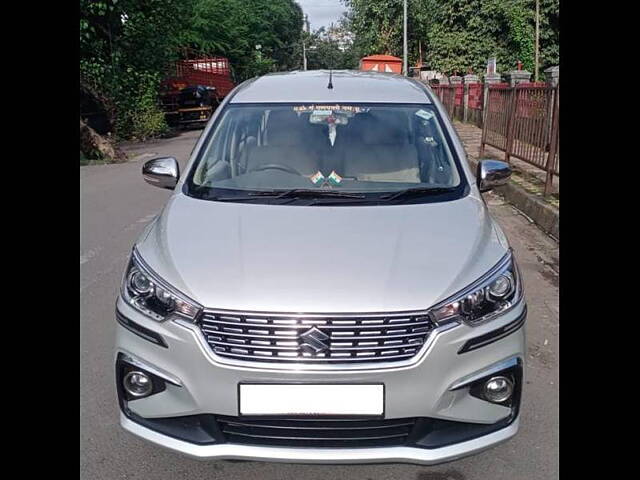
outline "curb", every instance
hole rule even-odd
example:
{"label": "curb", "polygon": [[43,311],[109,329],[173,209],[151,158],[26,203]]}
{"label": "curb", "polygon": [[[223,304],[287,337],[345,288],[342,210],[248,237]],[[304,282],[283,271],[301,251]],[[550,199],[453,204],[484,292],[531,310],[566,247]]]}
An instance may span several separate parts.
{"label": "curb", "polygon": [[[508,184],[494,189],[495,192],[503,197],[510,203],[527,216],[545,232],[550,235],[559,242],[559,210],[551,206],[536,196],[531,194],[514,182],[509,182]],[[472,169],[476,172],[478,161],[472,158],[467,157]]]}

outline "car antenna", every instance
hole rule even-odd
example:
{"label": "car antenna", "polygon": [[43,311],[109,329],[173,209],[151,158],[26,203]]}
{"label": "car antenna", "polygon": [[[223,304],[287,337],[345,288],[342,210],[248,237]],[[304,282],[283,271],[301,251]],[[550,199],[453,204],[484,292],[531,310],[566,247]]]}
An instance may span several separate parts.
{"label": "car antenna", "polygon": [[332,69],[330,69],[329,83],[328,84],[327,88],[329,89],[333,89],[332,78]]}

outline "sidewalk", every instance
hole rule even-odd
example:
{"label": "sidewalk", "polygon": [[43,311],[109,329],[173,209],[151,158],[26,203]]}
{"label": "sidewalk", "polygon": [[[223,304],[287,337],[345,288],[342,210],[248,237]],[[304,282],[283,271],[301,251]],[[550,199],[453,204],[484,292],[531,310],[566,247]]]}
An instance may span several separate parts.
{"label": "sidewalk", "polygon": [[[543,230],[559,240],[559,178],[554,176],[552,193],[548,198],[543,196],[545,177],[545,172],[527,163],[511,157],[510,163],[513,173],[509,184],[495,190],[502,196],[529,217]],[[483,130],[472,124],[454,121],[454,126],[464,146],[469,161],[475,172],[477,164]],[[504,161],[504,152],[486,145],[484,158],[491,158]]]}

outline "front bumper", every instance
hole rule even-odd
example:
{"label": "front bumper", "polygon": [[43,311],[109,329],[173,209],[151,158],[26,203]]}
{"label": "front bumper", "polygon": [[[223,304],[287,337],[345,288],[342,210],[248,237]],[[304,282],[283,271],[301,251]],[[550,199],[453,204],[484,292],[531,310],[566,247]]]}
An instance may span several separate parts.
{"label": "front bumper", "polygon": [[213,109],[210,107],[202,107],[198,108],[193,108],[179,109],[178,114],[180,123],[185,124],[206,123],[211,116]]}
{"label": "front bumper", "polygon": [[407,447],[355,448],[354,449],[298,448],[269,447],[231,444],[199,445],[183,441],[164,435],[142,426],[134,422],[121,413],[120,420],[122,428],[144,439],[163,447],[180,452],[193,458],[204,460],[228,460],[232,459],[243,460],[294,463],[316,463],[335,464],[366,463],[412,463],[426,465],[432,465],[450,461],[480,452],[508,440],[517,433],[519,426],[519,418],[505,428],[482,437],[457,444],[434,449]]}
{"label": "front bumper", "polygon": [[[119,312],[140,326],[159,335],[166,345],[156,344],[118,324],[116,341],[116,360],[120,353],[151,367],[153,372],[168,380],[166,390],[149,397],[128,402],[122,410],[133,413],[128,416],[121,412],[121,425],[130,432],[164,447],[201,459],[235,459],[314,463],[375,463],[398,462],[433,464],[449,461],[479,452],[509,439],[517,433],[519,422],[516,410],[487,402],[469,394],[469,389],[460,386],[493,372],[506,361],[515,359],[521,365],[525,355],[525,338],[523,325],[486,343],[487,336],[523,318],[527,314],[524,302],[500,318],[481,326],[471,327],[463,325],[438,333],[410,365],[381,369],[369,366],[361,370],[288,370],[246,367],[226,364],[215,358],[194,328],[172,321],[157,323],[143,316],[119,299],[117,305]],[[483,425],[500,425],[499,429],[475,438],[432,448],[401,446],[362,448],[300,448],[229,443],[197,444],[165,434],[136,422],[135,418],[158,419],[207,414],[238,416],[238,383],[385,383],[385,419],[416,417]],[[468,351],[462,349],[472,339],[483,338],[481,346]]]}

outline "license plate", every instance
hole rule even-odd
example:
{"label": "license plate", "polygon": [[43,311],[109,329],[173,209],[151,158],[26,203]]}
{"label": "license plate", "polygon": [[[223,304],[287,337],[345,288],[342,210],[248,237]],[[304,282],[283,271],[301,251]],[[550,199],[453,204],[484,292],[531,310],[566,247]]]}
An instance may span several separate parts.
{"label": "license plate", "polygon": [[384,384],[353,385],[303,384],[239,384],[239,407],[240,415],[357,415],[380,416],[384,415]]}

